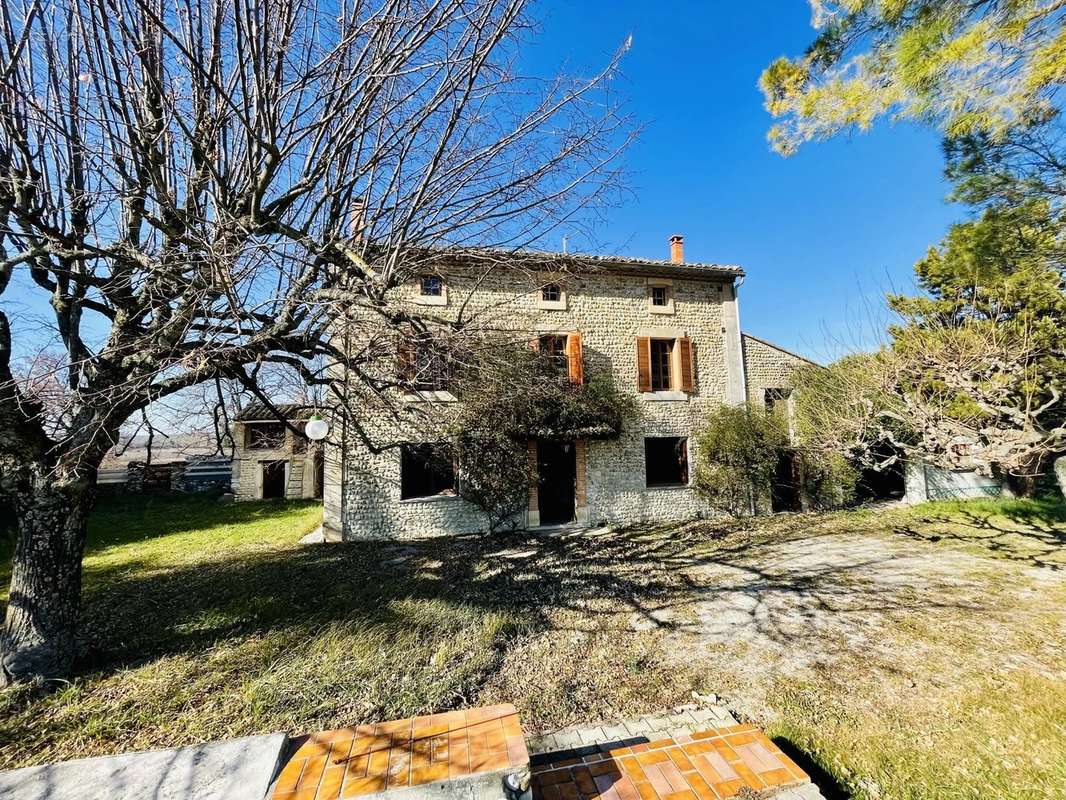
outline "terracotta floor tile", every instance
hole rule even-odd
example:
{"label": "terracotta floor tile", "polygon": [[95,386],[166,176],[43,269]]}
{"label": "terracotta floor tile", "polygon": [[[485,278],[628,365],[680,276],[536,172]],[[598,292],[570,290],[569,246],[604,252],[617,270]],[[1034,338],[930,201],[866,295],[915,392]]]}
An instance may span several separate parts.
{"label": "terracotta floor tile", "polygon": [[668,748],[666,752],[679,771],[684,772],[690,771],[694,769],[692,764],[681,748],[675,747],[673,748]]}
{"label": "terracotta floor tile", "polygon": [[731,765],[716,751],[693,758],[693,762],[700,774],[713,784],[723,781],[733,780],[739,777]]}
{"label": "terracotta floor tile", "polygon": [[570,770],[564,769],[550,771],[539,775],[541,785],[545,786],[559,783],[567,781],[571,779],[571,774]]}
{"label": "terracotta floor tile", "polygon": [[796,782],[795,778],[791,775],[787,769],[780,768],[764,771],[759,773],[759,777],[769,786],[783,786]]}
{"label": "terracotta floor tile", "polygon": [[640,796],[633,781],[627,775],[623,775],[614,782],[614,788],[621,800],[640,800]]}
{"label": "terracotta floor tile", "polygon": [[447,763],[442,762],[437,764],[416,768],[412,767],[411,778],[411,784],[412,786],[444,780],[449,777],[449,768]]}
{"label": "terracotta floor tile", "polygon": [[685,790],[666,795],[662,800],[698,800],[695,793],[690,788]]}
{"label": "terracotta floor tile", "polygon": [[329,766],[323,773],[319,786],[317,800],[333,800],[339,796],[345,776],[345,770],[344,766]]}
{"label": "terracotta floor tile", "polygon": [[378,792],[385,790],[386,786],[386,780],[384,776],[372,776],[367,778],[348,779],[345,783],[342,789],[341,797],[346,798]]}
{"label": "terracotta floor tile", "polygon": [[558,789],[560,793],[560,800],[580,800],[581,795],[576,784],[568,781],[568,782],[557,784],[555,785]]}
{"label": "terracotta floor tile", "polygon": [[584,767],[576,767],[571,772],[574,781],[581,792],[587,795],[594,793],[596,790],[595,782],[590,770]]}
{"label": "terracotta floor tile", "polygon": [[732,764],[740,778],[750,788],[758,790],[766,787],[766,784],[758,777],[759,776],[743,763],[743,762],[739,761]]}
{"label": "terracotta floor tile", "polygon": [[674,745],[675,743],[672,738],[662,738],[648,742],[648,748],[654,750]]}
{"label": "terracotta floor tile", "polygon": [[660,800],[659,796],[649,781],[639,781],[634,784],[640,796],[641,800]]}
{"label": "terracotta floor tile", "polygon": [[369,754],[367,773],[368,777],[382,776],[386,775],[388,771],[389,757],[390,751],[387,749],[378,749]]}
{"label": "terracotta floor tile", "polygon": [[351,779],[361,778],[367,776],[367,770],[370,759],[370,755],[364,755],[360,756],[350,756],[344,765],[346,773]]}
{"label": "terracotta floor tile", "polygon": [[686,791],[690,788],[680,771],[673,763],[668,761],[658,765],[664,776],[669,782],[674,792]]}
{"label": "terracotta floor tile", "polygon": [[715,792],[724,798],[730,798],[735,797],[738,792],[745,786],[744,782],[738,778],[738,779],[714,783],[713,786]]}
{"label": "terracotta floor tile", "polygon": [[295,791],[307,759],[301,759],[293,758],[284,767],[279,775],[276,785],[275,793],[290,793]]}
{"label": "terracotta floor tile", "polygon": [[618,765],[612,760],[598,762],[590,765],[589,766],[590,771],[593,776],[612,775],[621,775],[621,770]]}
{"label": "terracotta floor tile", "polygon": [[635,781],[645,781],[647,780],[643,769],[635,756],[630,755],[619,758],[617,762],[624,772],[630,776]]}
{"label": "terracotta floor tile", "polygon": [[658,765],[646,765],[644,769],[649,782],[654,790],[660,797],[664,797],[674,791],[669,781],[663,773]]}
{"label": "terracotta floor tile", "polygon": [[636,754],[637,761],[643,766],[647,766],[661,763],[669,760],[669,756],[662,750],[654,750]]}
{"label": "terracotta floor tile", "polygon": [[689,772],[683,773],[685,778],[689,785],[696,794],[699,800],[718,800],[718,796],[712,787],[711,783],[707,781],[697,772]]}
{"label": "terracotta floor tile", "polygon": [[725,739],[729,745],[735,747],[739,745],[749,744],[755,741],[755,737],[750,733],[741,733],[730,735],[725,737]]}
{"label": "terracotta floor tile", "polygon": [[682,749],[687,755],[691,756],[711,752],[715,750],[713,743],[705,740],[695,741],[693,743],[684,745]]}
{"label": "terracotta floor tile", "polygon": [[321,778],[323,772],[326,766],[327,760],[325,755],[309,759],[306,765],[296,788],[299,791],[317,786]]}

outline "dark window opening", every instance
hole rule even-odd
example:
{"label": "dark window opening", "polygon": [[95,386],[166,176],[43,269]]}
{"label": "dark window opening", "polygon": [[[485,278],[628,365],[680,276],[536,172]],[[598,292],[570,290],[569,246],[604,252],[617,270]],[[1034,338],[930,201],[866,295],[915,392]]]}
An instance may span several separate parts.
{"label": "dark window opening", "polygon": [[542,287],[541,292],[542,301],[557,302],[561,299],[561,287],[557,284],[549,284]]}
{"label": "dark window opening", "polygon": [[687,485],[689,480],[688,467],[687,439],[682,437],[650,437],[645,439],[646,483],[647,487],[664,486],[680,486]]}
{"label": "dark window opening", "polygon": [[246,425],[247,447],[250,449],[283,449],[285,445],[285,425],[280,422],[263,422]]}
{"label": "dark window opening", "polygon": [[453,491],[455,482],[454,466],[447,448],[432,444],[410,444],[401,446],[401,499],[435,496]]}
{"label": "dark window opening", "polygon": [[672,389],[671,363],[674,341],[670,340],[653,339],[650,343],[651,371],[651,391],[663,391]]}
{"label": "dark window opening", "polygon": [[443,279],[439,276],[430,275],[421,277],[420,286],[421,295],[426,296],[441,296],[443,292]]}
{"label": "dark window opening", "polygon": [[666,286],[651,286],[651,297],[652,305],[657,306],[666,306],[668,303],[668,294]]}
{"label": "dark window opening", "polygon": [[569,369],[569,359],[567,349],[567,335],[547,335],[539,338],[539,350],[542,357],[553,370],[565,374]]}

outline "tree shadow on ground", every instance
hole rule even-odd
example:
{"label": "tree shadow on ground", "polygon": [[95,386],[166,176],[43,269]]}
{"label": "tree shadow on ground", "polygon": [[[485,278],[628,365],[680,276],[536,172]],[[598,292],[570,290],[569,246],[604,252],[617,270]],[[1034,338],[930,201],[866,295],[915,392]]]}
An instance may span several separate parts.
{"label": "tree shadow on ground", "polygon": [[896,534],[933,543],[948,542],[969,546],[979,546],[995,557],[1053,570],[1066,570],[1066,504],[1053,500],[1004,503],[997,508],[995,513],[969,509],[963,503],[947,512],[926,514],[892,528]]}
{"label": "tree shadow on ground", "polygon": [[852,800],[853,796],[851,792],[829,772],[825,769],[806,751],[786,737],[779,736],[771,738],[773,742],[805,772],[819,789],[826,800]]}
{"label": "tree shadow on ground", "polygon": [[[885,555],[793,568],[770,553],[761,561],[754,553],[747,522],[637,527],[616,531],[548,537],[528,534],[459,537],[408,543],[373,542],[277,547],[218,556],[168,569],[109,566],[98,575],[90,568],[84,607],[86,652],[80,663],[82,671],[106,671],[142,663],[164,655],[200,651],[220,641],[286,629],[309,635],[328,622],[381,625],[402,624],[393,607],[400,600],[432,600],[510,615],[526,632],[561,627],[559,612],[578,612],[568,619],[626,629],[684,628],[691,623],[695,605],[719,594],[745,598],[742,611],[763,635],[786,646],[822,636],[817,628],[782,624],[778,616],[762,613],[767,601],[784,596],[801,598],[791,604],[802,613],[859,615],[929,607],[960,607],[934,593],[901,591],[892,595],[866,586],[862,574],[892,557]],[[816,541],[823,535],[812,518],[799,515],[760,524],[774,541]],[[726,577],[710,582],[700,575],[706,567],[716,567]]]}

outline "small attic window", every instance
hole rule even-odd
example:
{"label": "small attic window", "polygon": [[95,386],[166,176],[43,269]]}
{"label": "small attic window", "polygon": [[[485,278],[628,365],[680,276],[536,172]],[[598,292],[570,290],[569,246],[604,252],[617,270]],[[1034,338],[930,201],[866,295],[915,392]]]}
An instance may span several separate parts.
{"label": "small attic window", "polygon": [[668,303],[668,290],[666,286],[651,286],[651,302],[653,306],[665,307]]}
{"label": "small attic window", "polygon": [[556,283],[544,285],[541,290],[541,299],[548,302],[558,302],[561,298],[562,293],[560,285]]}
{"label": "small attic window", "polygon": [[443,281],[441,277],[436,275],[427,275],[420,278],[420,295],[428,297],[440,297],[443,293]]}

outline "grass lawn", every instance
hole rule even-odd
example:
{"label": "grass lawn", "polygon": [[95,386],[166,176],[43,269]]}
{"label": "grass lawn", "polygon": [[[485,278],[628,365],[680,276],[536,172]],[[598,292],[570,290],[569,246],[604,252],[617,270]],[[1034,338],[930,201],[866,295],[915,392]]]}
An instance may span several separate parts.
{"label": "grass lawn", "polygon": [[649,713],[690,700],[692,691],[711,692],[825,769],[829,792],[861,798],[1040,798],[1066,796],[1066,508],[1056,501],[988,501],[818,515],[790,515],[739,522],[704,522],[551,538],[524,535],[300,546],[298,538],[319,523],[320,510],[303,503],[218,505],[193,496],[104,501],[93,516],[85,568],[85,643],[76,678],[45,697],[23,689],[0,694],[0,768],[278,730],[299,732],[470,705],[514,701],[530,731]]}

